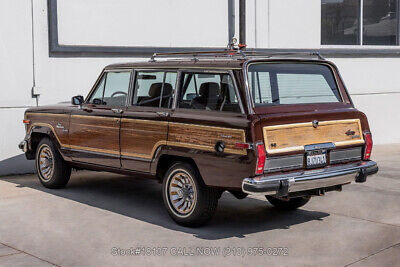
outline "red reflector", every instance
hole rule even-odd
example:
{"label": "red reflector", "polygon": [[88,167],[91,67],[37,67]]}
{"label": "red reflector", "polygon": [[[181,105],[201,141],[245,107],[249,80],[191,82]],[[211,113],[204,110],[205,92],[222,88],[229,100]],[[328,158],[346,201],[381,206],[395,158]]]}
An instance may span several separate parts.
{"label": "red reflector", "polygon": [[235,146],[236,148],[245,149],[249,149],[250,147],[251,146],[247,143],[236,143]]}
{"label": "red reflector", "polygon": [[23,120],[24,125],[25,124],[29,124],[30,122],[30,120]]}
{"label": "red reflector", "polygon": [[258,144],[257,146],[257,150],[258,156],[257,165],[256,174],[263,174],[265,162],[266,156],[265,148],[263,144]]}
{"label": "red reflector", "polygon": [[364,160],[368,160],[370,159],[373,145],[372,137],[371,133],[364,133],[365,142],[364,159]]}

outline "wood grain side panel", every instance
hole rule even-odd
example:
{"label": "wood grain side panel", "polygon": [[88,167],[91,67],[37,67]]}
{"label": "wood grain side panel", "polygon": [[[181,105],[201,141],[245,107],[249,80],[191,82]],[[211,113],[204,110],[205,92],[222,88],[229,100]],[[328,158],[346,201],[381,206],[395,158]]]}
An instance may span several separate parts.
{"label": "wood grain side panel", "polygon": [[119,156],[119,118],[114,118],[90,116],[71,115],[70,134],[69,138],[70,142],[70,147],[76,149],[86,150],[94,152],[114,154]]}
{"label": "wood grain side panel", "polygon": [[[364,143],[360,120],[358,119],[353,119],[349,120],[322,121],[317,128],[313,127],[311,122],[272,126],[263,127],[264,140],[269,154],[281,153],[293,151],[303,151],[305,145],[332,142],[338,147],[343,146],[360,144]],[[354,133],[354,135],[349,135],[345,133],[349,131]]]}
{"label": "wood grain side panel", "polygon": [[123,118],[121,126],[121,156],[136,157],[150,159],[152,158],[154,154],[156,149],[161,145],[165,145],[167,139],[168,123],[164,121],[156,121],[133,119],[127,119]]}
{"label": "wood grain side panel", "polygon": [[225,152],[235,154],[246,155],[247,151],[244,149],[239,149],[235,146],[237,142],[244,143],[245,141],[245,134],[244,130],[227,128],[196,125],[177,123],[170,123],[169,126],[168,140],[167,144],[185,147],[210,151],[213,151],[216,142],[221,141],[225,142]]}
{"label": "wood grain side panel", "polygon": [[[64,147],[68,147],[69,145],[68,132],[63,130],[69,128],[69,118],[70,118],[69,114],[62,114],[40,113],[26,113],[25,117],[30,121],[27,132],[29,134],[33,127],[41,126],[44,127],[48,127],[52,130],[60,145]],[[65,128],[58,128],[57,125],[64,127]]]}

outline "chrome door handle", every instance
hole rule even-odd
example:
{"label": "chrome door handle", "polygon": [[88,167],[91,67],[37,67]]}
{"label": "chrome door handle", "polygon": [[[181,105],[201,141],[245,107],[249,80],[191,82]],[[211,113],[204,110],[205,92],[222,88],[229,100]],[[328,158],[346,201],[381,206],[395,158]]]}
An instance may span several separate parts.
{"label": "chrome door handle", "polygon": [[170,114],[167,112],[156,112],[156,114],[163,117],[166,117]]}
{"label": "chrome door handle", "polygon": [[114,113],[119,114],[123,113],[123,110],[121,109],[111,109]]}

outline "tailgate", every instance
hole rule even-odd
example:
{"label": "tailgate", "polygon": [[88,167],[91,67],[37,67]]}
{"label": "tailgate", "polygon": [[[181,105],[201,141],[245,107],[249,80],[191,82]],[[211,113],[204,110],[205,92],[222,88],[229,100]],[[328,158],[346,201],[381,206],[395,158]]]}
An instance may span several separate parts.
{"label": "tailgate", "polygon": [[348,119],[346,120],[341,120],[312,122],[288,124],[273,126],[267,126],[263,127],[264,142],[266,147],[267,153],[271,155],[276,154],[299,151],[304,151],[304,146],[312,144],[333,143],[337,148],[347,146],[364,144],[364,142],[360,120],[358,119]]}

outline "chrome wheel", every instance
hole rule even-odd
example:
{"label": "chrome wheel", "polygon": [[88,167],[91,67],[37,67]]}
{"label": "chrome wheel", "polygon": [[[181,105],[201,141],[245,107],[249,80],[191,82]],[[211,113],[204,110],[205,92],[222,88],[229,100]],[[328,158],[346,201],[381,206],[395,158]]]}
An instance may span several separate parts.
{"label": "chrome wheel", "polygon": [[172,163],[168,169],[163,175],[163,185],[162,190],[164,203],[169,214],[174,221],[179,224],[188,227],[195,227],[203,225],[211,219],[216,210],[218,202],[218,189],[206,186],[196,166],[187,162],[181,162],[177,161]]}
{"label": "chrome wheel", "polygon": [[167,192],[170,205],[176,215],[181,216],[188,216],[193,211],[196,204],[197,197],[196,186],[192,177],[184,170],[181,169],[171,173]]}
{"label": "chrome wheel", "polygon": [[46,181],[50,180],[52,178],[54,169],[54,159],[53,154],[49,146],[45,145],[43,145],[40,149],[39,154],[38,163],[38,169],[40,173],[41,178]]}

